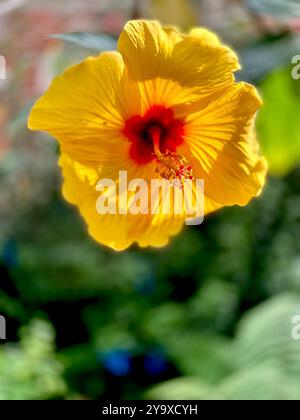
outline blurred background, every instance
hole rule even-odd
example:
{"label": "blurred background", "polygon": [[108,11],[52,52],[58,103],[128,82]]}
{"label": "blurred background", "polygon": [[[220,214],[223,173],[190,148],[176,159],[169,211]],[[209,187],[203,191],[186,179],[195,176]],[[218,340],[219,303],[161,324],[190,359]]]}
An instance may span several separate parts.
{"label": "blurred background", "polygon": [[[7,341],[0,343],[0,399],[90,399],[103,398],[126,399],[300,399],[300,341],[292,337],[292,318],[300,313],[300,71],[300,10],[300,2],[295,0],[94,0],[84,1],[0,0],[0,53],[6,60],[6,80],[0,80],[0,313],[7,318]],[[237,50],[245,67],[237,78],[256,84],[266,102],[257,123],[260,145],[270,165],[269,179],[263,195],[245,208],[228,208],[208,217],[203,225],[188,228],[165,248],[160,250],[133,248],[119,255],[91,241],[77,211],[62,200],[60,190],[61,178],[57,165],[57,143],[41,133],[30,133],[26,127],[26,119],[33,100],[43,93],[52,77],[70,64],[115,45],[115,40],[126,20],[137,17],[153,18],[188,29],[197,24],[216,30],[221,38]]]}

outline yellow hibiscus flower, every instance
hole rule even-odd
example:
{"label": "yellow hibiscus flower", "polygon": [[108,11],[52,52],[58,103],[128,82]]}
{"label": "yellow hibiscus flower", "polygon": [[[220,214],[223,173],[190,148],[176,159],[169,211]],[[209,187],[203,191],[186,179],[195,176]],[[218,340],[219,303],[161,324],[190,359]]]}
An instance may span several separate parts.
{"label": "yellow hibiscus flower", "polygon": [[[143,179],[149,184],[153,179],[201,179],[205,181],[204,204],[204,214],[209,213],[224,206],[245,205],[254,197],[260,194],[265,181],[267,167],[265,159],[259,155],[254,129],[254,120],[261,101],[254,87],[248,84],[235,82],[234,74],[240,67],[236,55],[227,47],[222,45],[214,34],[200,27],[185,35],[174,28],[163,27],[156,21],[129,21],[120,36],[118,44],[118,52],[106,52],[67,69],[64,74],[54,79],[46,93],[36,103],[29,116],[28,127],[33,130],[44,130],[53,135],[59,142],[61,151],[59,162],[64,177],[63,194],[66,200],[77,206],[88,226],[90,235],[97,241],[116,250],[124,250],[135,242],[142,246],[163,246],[167,244],[170,236],[176,234],[182,229],[186,216],[185,212],[142,212],[136,215],[129,212],[99,214],[95,205],[100,195],[108,194],[106,190],[99,193],[98,183],[100,179],[110,179],[118,181],[120,171],[126,171],[128,180]],[[130,194],[126,206],[132,205]],[[121,197],[117,195],[115,204],[119,204]]]}

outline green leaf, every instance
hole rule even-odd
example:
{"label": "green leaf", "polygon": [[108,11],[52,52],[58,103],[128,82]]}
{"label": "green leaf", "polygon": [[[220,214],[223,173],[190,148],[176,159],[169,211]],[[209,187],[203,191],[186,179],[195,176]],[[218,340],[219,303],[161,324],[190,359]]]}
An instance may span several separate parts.
{"label": "green leaf", "polygon": [[224,400],[236,400],[240,401],[251,400],[299,400],[299,382],[293,380],[282,372],[276,365],[266,364],[262,364],[246,370],[239,371],[230,376],[217,387],[213,389],[206,395],[206,399],[213,400],[219,399]]}
{"label": "green leaf", "polygon": [[260,13],[265,14],[277,16],[281,18],[292,17],[300,17],[300,1],[298,0],[248,0],[247,2],[249,7],[253,10]]}
{"label": "green leaf", "polygon": [[277,366],[286,376],[300,378],[300,348],[299,341],[292,339],[292,318],[300,313],[300,304],[299,296],[288,293],[277,296],[251,310],[240,320],[236,341],[235,364],[239,369],[252,368],[263,363],[270,363],[274,366]]}
{"label": "green leaf", "polygon": [[285,176],[299,165],[300,161],[300,102],[299,81],[293,80],[290,69],[280,69],[271,74],[264,82],[261,87],[261,91],[264,102],[264,105],[260,111],[257,124],[259,139],[263,153],[268,160],[270,172],[279,176]]}
{"label": "green leaf", "polygon": [[267,74],[280,67],[290,66],[292,57],[295,55],[295,52],[300,51],[300,37],[297,35],[290,35],[282,38],[270,41],[268,40],[239,50],[239,54],[242,65],[242,70],[237,75],[237,79],[249,82],[256,83],[264,79]]}
{"label": "green leaf", "polygon": [[186,333],[182,332],[173,338],[167,347],[169,351],[169,356],[179,371],[186,375],[196,375],[207,383],[212,384],[218,383],[229,374],[233,370],[231,357],[232,351],[231,342],[221,337],[209,336],[190,331]]}
{"label": "green leaf", "polygon": [[113,38],[107,35],[103,34],[94,33],[88,32],[74,32],[72,33],[67,33],[51,35],[51,38],[58,39],[68,42],[74,43],[83,47],[101,52],[106,51],[117,50],[117,41]]}
{"label": "green leaf", "polygon": [[206,395],[211,391],[211,388],[206,384],[202,382],[199,378],[189,377],[183,377],[163,382],[151,388],[146,392],[145,397],[146,399],[161,400],[204,400]]}

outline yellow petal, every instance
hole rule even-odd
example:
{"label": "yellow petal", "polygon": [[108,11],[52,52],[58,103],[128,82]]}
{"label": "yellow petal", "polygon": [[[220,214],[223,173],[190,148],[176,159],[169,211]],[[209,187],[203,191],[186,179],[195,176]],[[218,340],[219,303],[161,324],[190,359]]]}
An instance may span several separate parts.
{"label": "yellow petal", "polygon": [[[97,210],[97,201],[102,194],[96,189],[98,181],[106,177],[116,176],[117,172],[112,168],[104,167],[100,170],[93,169],[73,160],[67,154],[62,154],[58,163],[62,168],[64,180],[63,189],[63,196],[69,202],[77,206],[88,227],[89,233],[96,241],[117,251],[123,250],[127,248],[135,242],[144,247],[147,246],[160,247],[165,245],[169,242],[169,238],[180,231],[184,222],[184,215],[174,215],[172,212],[167,215],[152,215],[150,208],[148,214],[131,214],[129,210],[130,204],[128,206],[128,214],[99,214]],[[145,164],[143,168],[139,167],[129,166],[127,169],[128,182],[135,177],[151,181],[155,174],[151,172],[155,168],[147,168]],[[116,196],[116,207],[117,209],[120,201],[120,196]],[[129,193],[129,203],[131,198]]]}
{"label": "yellow petal", "polygon": [[125,27],[119,38],[118,47],[131,73],[137,81],[144,81],[156,78],[173,80],[182,86],[195,88],[200,95],[204,95],[233,82],[233,72],[240,68],[237,57],[229,48],[222,46],[217,37],[206,30],[197,29],[186,35],[181,35],[175,28],[163,28],[157,21],[130,21]]}
{"label": "yellow petal", "polygon": [[108,162],[112,163],[128,154],[128,142],[124,140],[121,131],[124,125],[124,119],[140,113],[140,99],[137,86],[130,83],[122,58],[119,53],[104,53],[97,57],[90,57],[81,63],[66,70],[64,74],[55,78],[47,91],[35,104],[29,117],[28,127],[33,130],[43,130],[48,132],[59,140],[63,152],[69,154],[71,158],[85,164],[97,166]]}
{"label": "yellow petal", "polygon": [[212,101],[207,107],[187,117],[185,145],[181,153],[187,157],[193,167],[195,177],[205,181],[205,196],[217,204],[224,205],[245,205],[255,196],[259,195],[265,182],[267,167],[266,160],[259,155],[258,146],[253,133],[253,127],[256,111],[261,106],[261,101],[254,87],[243,83],[239,83],[229,89],[217,100]]}

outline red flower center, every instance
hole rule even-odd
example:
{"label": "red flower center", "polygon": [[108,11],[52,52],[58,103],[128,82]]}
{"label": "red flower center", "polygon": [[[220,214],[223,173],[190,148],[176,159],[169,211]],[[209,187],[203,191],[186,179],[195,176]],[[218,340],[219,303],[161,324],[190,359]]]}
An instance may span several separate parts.
{"label": "red flower center", "polygon": [[135,116],[128,119],[123,130],[123,134],[128,138],[131,143],[130,150],[130,156],[137,164],[144,164],[148,163],[154,159],[159,158],[158,154],[175,153],[177,146],[183,143],[184,129],[184,122],[175,118],[172,109],[157,105],[152,107],[142,116]]}
{"label": "red flower center", "polygon": [[157,161],[156,173],[161,177],[171,181],[183,188],[184,180],[194,180],[193,171],[187,160],[176,152],[177,147],[183,143],[184,129],[184,122],[175,118],[172,110],[163,106],[152,106],[143,116],[134,116],[127,121],[123,130],[123,134],[128,138],[131,143],[130,150],[130,156],[137,164],[144,164],[148,163],[154,159]]}

